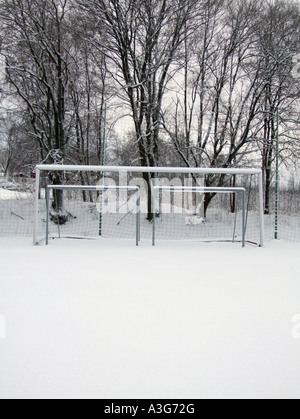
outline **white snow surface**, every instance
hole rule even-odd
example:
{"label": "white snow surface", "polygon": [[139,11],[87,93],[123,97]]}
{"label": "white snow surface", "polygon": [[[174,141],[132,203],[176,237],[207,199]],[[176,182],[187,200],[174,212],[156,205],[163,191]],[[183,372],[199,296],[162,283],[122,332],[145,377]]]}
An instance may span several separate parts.
{"label": "white snow surface", "polygon": [[43,245],[34,248],[28,238],[0,238],[0,314],[6,323],[7,339],[0,339],[0,398],[214,398],[300,398],[300,339],[293,338],[293,317],[300,312],[300,288],[299,243],[271,242],[264,248],[248,246],[243,250],[240,245],[163,242],[153,248],[147,242],[136,248],[131,241],[102,240],[96,241],[55,240],[47,247]]}
{"label": "white snow surface", "polygon": [[22,200],[30,198],[31,194],[28,192],[21,192],[3,189],[0,189],[0,200]]}

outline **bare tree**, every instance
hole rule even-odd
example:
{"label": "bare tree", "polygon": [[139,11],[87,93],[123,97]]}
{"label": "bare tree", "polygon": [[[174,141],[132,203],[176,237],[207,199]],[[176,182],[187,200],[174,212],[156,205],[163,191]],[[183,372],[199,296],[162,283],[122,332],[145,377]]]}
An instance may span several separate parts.
{"label": "bare tree", "polygon": [[4,170],[4,175],[8,177],[12,176],[16,173],[21,173],[28,176],[31,176],[36,162],[39,158],[39,147],[32,137],[28,137],[27,133],[30,126],[30,121],[22,118],[17,109],[5,112],[5,117],[0,125],[0,162]]}
{"label": "bare tree", "polygon": [[[75,164],[88,165],[92,164],[97,165],[103,164],[104,158],[104,135],[106,127],[108,124],[106,117],[106,107],[113,94],[106,62],[106,56],[90,42],[91,32],[91,28],[88,21],[82,19],[74,5],[74,10],[72,14],[71,30],[76,46],[73,50],[73,56],[74,64],[69,83],[70,101],[70,111],[73,115],[73,142],[71,143],[67,158]],[[80,180],[82,184],[91,184],[99,179],[91,178],[90,174],[81,172],[80,175]],[[83,191],[84,200],[86,200],[86,192]]]}
{"label": "bare tree", "polygon": [[[266,200],[266,213],[270,211],[270,196],[276,140],[276,111],[280,108],[280,157],[285,163],[299,159],[298,125],[299,81],[292,78],[293,56],[299,52],[299,5],[293,2],[252,0],[47,0],[3,0],[0,4],[0,53],[6,68],[5,80],[18,107],[20,121],[25,121],[26,131],[19,130],[12,119],[7,126],[7,162],[11,162],[14,143],[20,145],[19,139],[23,137],[23,153],[26,148],[37,150],[39,161],[50,163],[101,164],[103,160],[103,146],[105,109],[111,98],[123,115],[131,113],[134,133],[113,134],[115,149],[110,158],[142,166],[172,165],[221,167],[225,168],[258,163],[261,157],[265,178]],[[236,180],[225,176],[208,175],[205,180],[207,186],[222,186]],[[63,210],[62,194],[58,193],[54,205],[58,211]],[[205,200],[205,213],[214,196],[207,193]],[[56,172],[50,180],[56,185],[63,181]],[[95,182],[82,174],[81,183]],[[152,217],[150,197],[148,203],[148,219]],[[144,178],[150,185],[152,175],[145,174]],[[108,118],[114,113],[108,105]],[[234,212],[234,200],[230,206]]]}
{"label": "bare tree", "polygon": [[[60,163],[64,161],[66,146],[69,140],[68,133],[69,123],[67,115],[66,97],[69,81],[69,67],[71,60],[71,50],[72,42],[68,33],[66,24],[69,2],[68,0],[49,0],[42,2],[31,0],[4,0],[0,6],[0,18],[3,26],[2,30],[3,38],[1,54],[4,56],[6,65],[6,80],[12,87],[14,92],[21,100],[30,116],[31,128],[31,135],[38,143],[45,162],[52,163]],[[63,211],[62,193],[57,193],[54,203],[55,210]],[[53,173],[51,180],[53,184],[61,184],[61,179],[59,173]]]}
{"label": "bare tree", "polygon": [[[200,28],[198,34],[200,41],[195,48],[189,63],[191,76],[190,85],[185,84],[184,100],[186,100],[186,91],[189,91],[189,113],[186,112],[187,106],[176,106],[176,114],[173,127],[166,122],[165,128],[174,144],[185,165],[198,167],[204,165],[214,168],[238,167],[245,156],[256,151],[254,144],[255,137],[260,128],[256,119],[265,85],[260,83],[261,64],[260,59],[256,57],[255,31],[259,16],[259,4],[256,0],[243,2],[239,1],[215,2],[210,1],[206,3],[206,18]],[[207,175],[205,181],[207,186],[222,186],[231,179],[225,176]],[[180,120],[178,115],[180,108],[184,108],[183,119],[189,122],[188,129],[180,133]],[[204,205],[205,214],[214,194],[206,194]],[[198,118],[197,127],[192,120]],[[186,141],[187,133],[190,138]]]}
{"label": "bare tree", "polygon": [[279,118],[281,143],[280,148],[280,156],[283,161],[290,155],[294,155],[299,146],[299,142],[296,135],[289,134],[293,121],[293,111],[298,104],[299,97],[299,81],[292,77],[293,56],[299,51],[300,44],[298,34],[300,26],[300,9],[298,4],[290,4],[277,0],[264,2],[261,17],[261,23],[258,28],[258,53],[262,60],[261,82],[265,85],[261,109],[259,116],[263,123],[261,135],[258,139],[258,144],[262,157],[262,167],[264,175],[265,193],[265,213],[270,214],[270,198],[273,175],[273,168],[276,157],[277,127],[277,114]]}
{"label": "bare tree", "polygon": [[[132,0],[91,0],[79,2],[82,8],[95,17],[99,30],[99,36],[93,39],[94,43],[105,48],[106,54],[111,61],[115,80],[120,89],[119,97],[129,105],[134,122],[136,141],[140,156],[140,165],[153,167],[159,163],[159,151],[158,142],[161,125],[162,104],[168,84],[176,72],[175,59],[187,35],[186,27],[197,12],[200,2],[196,0],[183,0],[179,2],[168,0]],[[151,201],[149,198],[149,204],[148,219],[152,218]],[[106,37],[106,41],[104,44],[102,34],[104,30]],[[145,179],[149,184],[150,178],[145,174]]]}

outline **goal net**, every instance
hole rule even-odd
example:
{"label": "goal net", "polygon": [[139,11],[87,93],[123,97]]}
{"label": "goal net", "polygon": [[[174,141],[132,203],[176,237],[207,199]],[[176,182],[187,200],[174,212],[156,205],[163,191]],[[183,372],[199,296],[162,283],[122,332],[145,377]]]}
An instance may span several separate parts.
{"label": "goal net", "polygon": [[[49,237],[94,238],[107,238],[130,239],[136,237],[137,219],[137,211],[141,213],[139,223],[139,237],[143,240],[153,241],[153,226],[155,225],[155,240],[182,240],[244,242],[242,240],[262,246],[264,241],[263,201],[262,178],[261,171],[256,169],[206,169],[162,168],[40,165],[36,170],[34,237],[35,244],[45,239],[47,219],[46,191],[50,190],[49,217]],[[140,193],[140,206],[138,210],[137,197]]]}

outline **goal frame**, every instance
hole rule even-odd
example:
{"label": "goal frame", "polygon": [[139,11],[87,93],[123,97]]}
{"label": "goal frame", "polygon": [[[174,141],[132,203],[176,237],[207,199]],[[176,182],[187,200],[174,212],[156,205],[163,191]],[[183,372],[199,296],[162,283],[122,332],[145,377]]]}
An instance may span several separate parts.
{"label": "goal frame", "polygon": [[263,174],[261,169],[257,169],[241,168],[237,169],[229,168],[186,168],[170,167],[166,168],[160,167],[109,166],[96,166],[90,165],[86,166],[76,165],[36,165],[35,209],[33,243],[38,245],[38,217],[39,197],[41,173],[44,172],[54,171],[59,172],[69,171],[78,172],[93,172],[104,173],[108,172],[112,173],[125,172],[141,173],[174,174],[186,174],[205,175],[209,174],[232,175],[254,175],[258,177],[259,211],[259,219],[260,235],[259,246],[264,247],[264,204],[263,181]]}
{"label": "goal frame", "polygon": [[136,246],[139,246],[140,239],[141,201],[140,192],[140,188],[136,186],[102,186],[68,185],[47,185],[46,192],[46,245],[50,244],[49,243],[49,234],[50,212],[50,192],[53,191],[88,191],[99,192],[104,193],[110,191],[122,191],[135,192],[137,195],[136,204],[137,208],[136,219]]}
{"label": "goal frame", "polygon": [[173,192],[194,193],[199,193],[203,194],[207,193],[224,194],[242,194],[242,247],[245,248],[246,238],[246,189],[238,187],[195,187],[163,186],[152,186],[153,196],[153,209],[152,214],[153,218],[152,241],[152,246],[156,246],[156,208],[157,198],[156,200],[157,193],[167,191]]}

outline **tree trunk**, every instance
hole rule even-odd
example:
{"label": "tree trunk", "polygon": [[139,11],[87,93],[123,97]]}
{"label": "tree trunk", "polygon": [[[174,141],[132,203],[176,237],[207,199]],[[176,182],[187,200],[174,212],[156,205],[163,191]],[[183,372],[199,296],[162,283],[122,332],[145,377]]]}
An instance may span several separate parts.
{"label": "tree trunk", "polygon": [[[53,193],[53,202],[51,207],[50,216],[51,221],[58,225],[63,225],[67,223],[70,217],[70,215],[64,208],[64,206],[63,191],[59,190],[54,190]],[[62,179],[62,173],[60,172],[55,172],[50,174],[50,183],[55,186],[59,186],[63,184]]]}
{"label": "tree trunk", "polygon": [[[230,209],[232,214],[234,214],[236,211],[236,194],[234,193],[230,195]],[[236,187],[236,175],[233,175],[233,176],[230,181],[231,188],[232,187]]]}
{"label": "tree trunk", "polygon": [[207,213],[209,206],[215,195],[216,194],[205,193],[204,200],[204,217],[206,220],[207,216]]}
{"label": "tree trunk", "polygon": [[[54,190],[53,193],[53,198],[52,209],[56,211],[59,211],[63,209],[63,192],[58,190]],[[62,176],[60,172],[55,172],[50,174],[50,184],[54,186],[58,186],[62,185]]]}
{"label": "tree trunk", "polygon": [[271,211],[270,206],[271,188],[272,172],[270,167],[265,169],[265,215],[270,215]]}
{"label": "tree trunk", "polygon": [[153,218],[152,205],[152,196],[151,192],[152,188],[151,189],[152,174],[147,173],[143,173],[143,178],[147,185],[147,215],[146,219],[150,222],[151,222]]}

